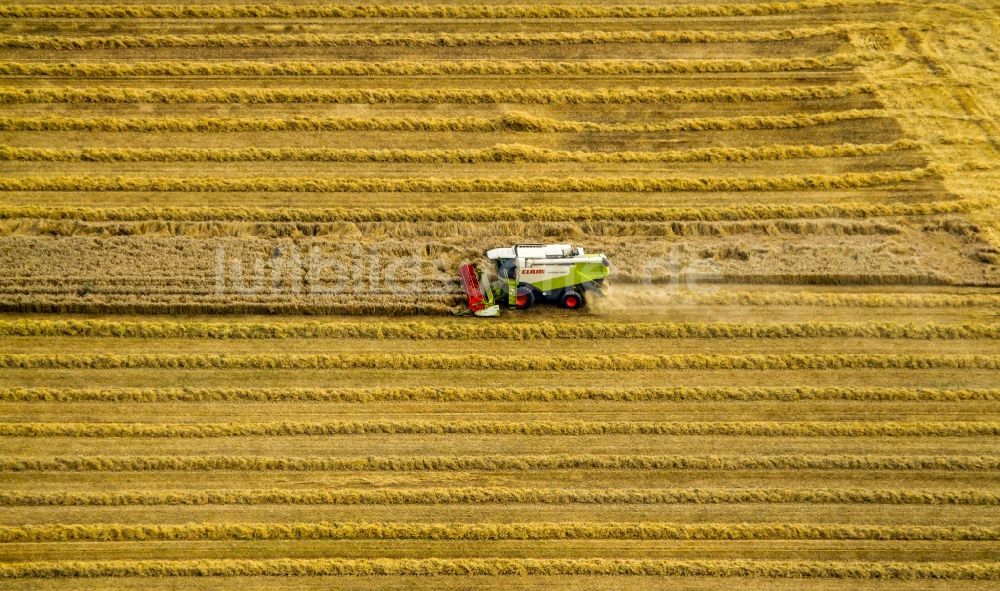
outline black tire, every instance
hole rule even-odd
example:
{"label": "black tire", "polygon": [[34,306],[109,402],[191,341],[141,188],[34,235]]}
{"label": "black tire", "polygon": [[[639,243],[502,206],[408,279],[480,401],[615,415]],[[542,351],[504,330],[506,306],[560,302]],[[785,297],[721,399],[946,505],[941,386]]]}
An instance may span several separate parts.
{"label": "black tire", "polygon": [[524,310],[529,308],[535,303],[535,297],[534,290],[529,286],[523,284],[518,286],[515,303],[515,308]]}
{"label": "black tire", "polygon": [[584,304],[584,299],[582,294],[574,291],[566,291],[561,298],[560,303],[563,308],[574,310],[582,308]]}

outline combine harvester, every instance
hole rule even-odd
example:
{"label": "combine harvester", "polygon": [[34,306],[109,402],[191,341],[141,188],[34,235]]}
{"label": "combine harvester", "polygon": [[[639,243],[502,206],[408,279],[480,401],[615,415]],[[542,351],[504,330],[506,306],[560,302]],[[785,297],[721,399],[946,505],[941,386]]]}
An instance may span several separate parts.
{"label": "combine harvester", "polygon": [[463,264],[458,268],[469,311],[478,316],[497,316],[500,312],[500,302],[506,301],[509,308],[526,309],[539,301],[557,302],[564,308],[576,310],[584,306],[586,292],[601,294],[604,279],[609,275],[610,263],[604,254],[586,254],[583,249],[566,244],[548,245],[521,244],[508,248],[498,248],[487,251],[486,257],[495,264],[496,280],[491,279],[485,271],[479,276],[474,264]]}

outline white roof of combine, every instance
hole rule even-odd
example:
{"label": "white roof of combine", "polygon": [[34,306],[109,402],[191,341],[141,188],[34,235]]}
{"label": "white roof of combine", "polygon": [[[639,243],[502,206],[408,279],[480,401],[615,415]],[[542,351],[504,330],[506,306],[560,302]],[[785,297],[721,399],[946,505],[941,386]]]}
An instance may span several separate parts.
{"label": "white roof of combine", "polygon": [[493,249],[487,252],[487,257],[492,260],[499,259],[505,259],[517,257],[522,258],[557,258],[575,256],[583,254],[583,249],[579,248],[575,248],[569,244],[542,245],[540,244],[520,244],[510,248],[501,248]]}
{"label": "white roof of combine", "polygon": [[515,257],[514,248],[498,248],[489,250],[486,254],[487,258],[491,260],[504,259],[510,259]]}

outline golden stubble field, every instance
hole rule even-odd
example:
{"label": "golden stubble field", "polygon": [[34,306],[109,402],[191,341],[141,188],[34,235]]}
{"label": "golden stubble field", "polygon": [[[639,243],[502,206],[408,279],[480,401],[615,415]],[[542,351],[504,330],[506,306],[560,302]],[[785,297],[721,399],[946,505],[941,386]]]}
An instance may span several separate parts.
{"label": "golden stubble field", "polygon": [[[0,13],[0,589],[612,588],[621,589],[988,589],[1000,580],[1000,343],[1000,223],[997,216],[1000,13],[991,1],[827,0],[708,3],[659,0],[491,3],[386,1],[361,4],[184,2],[10,2]],[[493,319],[453,318],[461,302],[455,267],[492,247],[537,241],[578,243],[613,260],[610,292],[583,313],[542,307]]]}

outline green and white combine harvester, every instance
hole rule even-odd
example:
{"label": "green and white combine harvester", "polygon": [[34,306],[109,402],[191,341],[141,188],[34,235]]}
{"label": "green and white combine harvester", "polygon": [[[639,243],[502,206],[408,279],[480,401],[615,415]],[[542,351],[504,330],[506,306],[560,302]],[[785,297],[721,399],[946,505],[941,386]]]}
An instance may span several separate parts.
{"label": "green and white combine harvester", "polygon": [[610,270],[610,262],[604,254],[586,254],[583,249],[566,244],[549,245],[521,244],[508,248],[495,248],[485,254],[495,268],[495,280],[484,271],[480,276],[474,264],[463,264],[458,268],[469,311],[478,316],[499,316],[501,303],[505,302],[509,308],[526,309],[539,301],[558,302],[562,307],[575,310],[585,306],[587,293],[601,294],[604,281]]}

